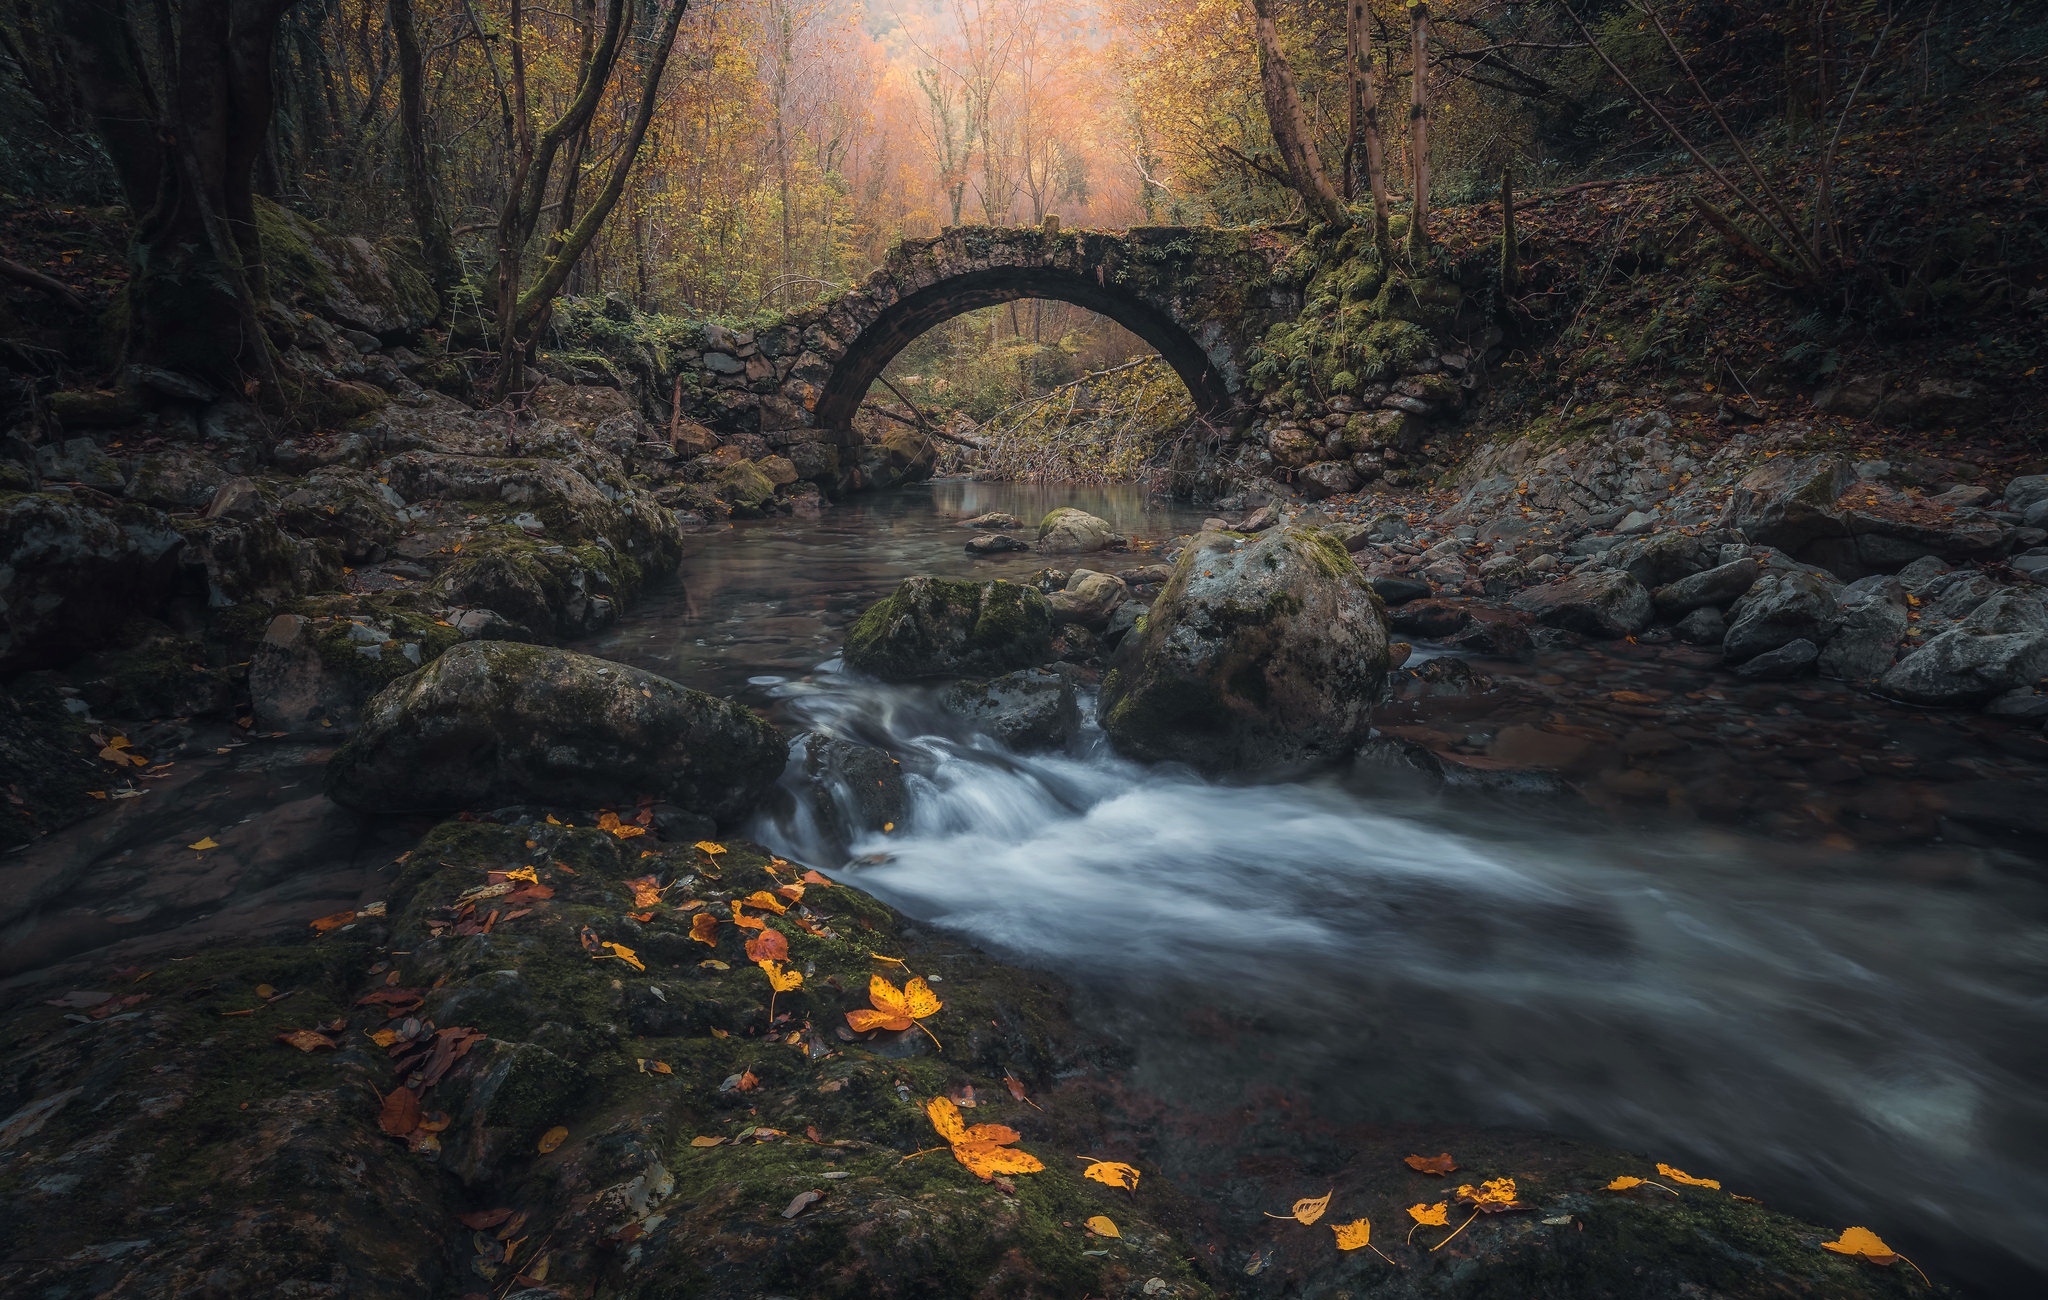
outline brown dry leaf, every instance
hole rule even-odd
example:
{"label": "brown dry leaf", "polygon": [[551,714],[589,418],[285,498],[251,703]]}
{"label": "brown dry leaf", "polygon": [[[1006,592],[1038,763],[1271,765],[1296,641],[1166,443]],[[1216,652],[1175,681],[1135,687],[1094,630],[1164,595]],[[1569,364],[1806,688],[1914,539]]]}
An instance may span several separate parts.
{"label": "brown dry leaf", "polygon": [[1120,1238],[1121,1234],[1113,1220],[1103,1215],[1094,1215],[1085,1220],[1085,1225],[1089,1231],[1097,1235],[1109,1238]]}
{"label": "brown dry leaf", "polygon": [[717,929],[721,920],[716,916],[705,911],[693,917],[691,925],[691,939],[715,947],[717,942]]}
{"label": "brown dry leaf", "polygon": [[607,811],[601,813],[598,822],[598,828],[609,833],[622,840],[647,834],[645,827],[623,823],[616,813]]}
{"label": "brown dry leaf", "polygon": [[513,1212],[509,1207],[485,1211],[479,1211],[466,1214],[457,1215],[458,1222],[475,1231],[484,1231],[498,1226],[511,1217]]}
{"label": "brown dry leaf", "polygon": [[1456,1199],[1472,1205],[1479,1211],[1495,1213],[1532,1207],[1518,1200],[1515,1180],[1510,1177],[1488,1180],[1477,1188],[1470,1185],[1461,1185],[1457,1190]]}
{"label": "brown dry leaf", "polygon": [[806,871],[800,879],[807,884],[822,886],[831,886],[834,882],[817,871],[813,869]]}
{"label": "brown dry leaf", "polygon": [[778,886],[773,892],[778,896],[792,903],[800,902],[806,892],[804,886],[800,884],[788,884]]}
{"label": "brown dry leaf", "polygon": [[257,997],[266,1001],[274,1000],[276,993],[274,986],[264,983],[256,986],[254,992]]}
{"label": "brown dry leaf", "polygon": [[407,1137],[418,1128],[421,1117],[421,1108],[418,1094],[406,1087],[396,1088],[384,1098],[379,1114],[379,1128],[386,1134],[397,1137]]}
{"label": "brown dry leaf", "polygon": [[547,1130],[538,1141],[536,1149],[539,1154],[550,1154],[561,1146],[569,1136],[569,1130],[565,1127],[557,1125]]}
{"label": "brown dry leaf", "polygon": [[664,1062],[642,1058],[636,1058],[637,1067],[641,1072],[668,1075],[674,1074],[671,1066]]}
{"label": "brown dry leaf", "polygon": [[1306,1198],[1296,1201],[1287,1215],[1277,1215],[1267,1212],[1266,1217],[1279,1218],[1292,1218],[1305,1225],[1312,1225],[1322,1217],[1326,1210],[1332,1195],[1333,1191],[1319,1198]]}
{"label": "brown dry leaf", "polygon": [[749,959],[756,962],[771,961],[787,961],[789,955],[786,937],[778,931],[764,928],[758,935],[746,941],[745,950]]}
{"label": "brown dry leaf", "polygon": [[1037,1172],[1045,1167],[1037,1158],[1024,1151],[1011,1149],[1021,1136],[1007,1126],[995,1124],[966,1126],[956,1105],[947,1097],[935,1097],[926,1103],[926,1111],[935,1129],[951,1148],[956,1160],[986,1182],[997,1176]]}
{"label": "brown dry leaf", "polygon": [[1141,1175],[1138,1169],[1126,1163],[1098,1160],[1088,1157],[1077,1157],[1089,1163],[1083,1172],[1084,1178],[1133,1191]]}
{"label": "brown dry leaf", "polygon": [[1371,1226],[1369,1219],[1361,1218],[1347,1224],[1331,1224],[1339,1250],[1348,1251],[1364,1248],[1370,1245]]}
{"label": "brown dry leaf", "polygon": [[290,1045],[303,1052],[309,1053],[319,1048],[335,1049],[339,1044],[327,1035],[310,1030],[300,1029],[276,1035],[277,1039]]}
{"label": "brown dry leaf", "polygon": [[1423,1157],[1415,1155],[1404,1156],[1404,1163],[1417,1172],[1440,1176],[1456,1171],[1459,1167],[1447,1152],[1435,1157]]}
{"label": "brown dry leaf", "polygon": [[728,1139],[721,1137],[704,1135],[695,1137],[691,1140],[690,1145],[696,1148],[706,1148],[718,1146],[724,1144]]}
{"label": "brown dry leaf", "polygon": [[789,1220],[797,1217],[812,1205],[823,1199],[823,1193],[816,1190],[807,1190],[794,1197],[782,1213],[782,1217]]}
{"label": "brown dry leaf", "polygon": [[661,902],[662,892],[653,874],[628,880],[624,883],[632,891],[634,908],[648,910]]}
{"label": "brown dry leaf", "polygon": [[1448,1202],[1439,1202],[1432,1205],[1418,1204],[1408,1207],[1407,1214],[1420,1226],[1448,1226]]}
{"label": "brown dry leaf", "polygon": [[1660,1174],[1682,1184],[1718,1190],[1723,1186],[1717,1180],[1697,1178],[1661,1162],[1656,1166]]}
{"label": "brown dry leaf", "polygon": [[748,1067],[741,1074],[735,1086],[738,1090],[743,1092],[751,1090],[758,1086],[759,1080]]}

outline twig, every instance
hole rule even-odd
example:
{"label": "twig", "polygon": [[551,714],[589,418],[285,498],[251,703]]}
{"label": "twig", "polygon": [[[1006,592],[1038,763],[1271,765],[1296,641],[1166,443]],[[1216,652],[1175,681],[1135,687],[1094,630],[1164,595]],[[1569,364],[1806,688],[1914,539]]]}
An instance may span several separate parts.
{"label": "twig", "polygon": [[0,257],[0,275],[48,296],[75,314],[90,314],[90,308],[86,301],[68,286],[49,276],[8,258]]}

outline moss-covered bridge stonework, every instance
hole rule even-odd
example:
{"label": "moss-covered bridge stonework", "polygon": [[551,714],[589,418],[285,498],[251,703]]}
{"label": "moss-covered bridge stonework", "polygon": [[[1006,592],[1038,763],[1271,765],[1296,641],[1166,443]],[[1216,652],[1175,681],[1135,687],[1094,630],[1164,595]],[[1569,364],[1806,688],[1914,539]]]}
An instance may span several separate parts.
{"label": "moss-covered bridge stonework", "polygon": [[1068,301],[1111,318],[1155,347],[1185,381],[1199,408],[1214,419],[1228,419],[1241,407],[1245,353],[1275,321],[1292,318],[1301,308],[1299,290],[1276,281],[1275,270],[1286,250],[1273,234],[1245,229],[1143,227],[1121,232],[970,226],[898,245],[863,283],[835,299],[805,308],[752,333],[707,330],[706,347],[684,361],[705,418],[736,432],[759,432],[773,446],[850,444],[853,414],[884,367],[917,336],[955,315],[1023,297]]}

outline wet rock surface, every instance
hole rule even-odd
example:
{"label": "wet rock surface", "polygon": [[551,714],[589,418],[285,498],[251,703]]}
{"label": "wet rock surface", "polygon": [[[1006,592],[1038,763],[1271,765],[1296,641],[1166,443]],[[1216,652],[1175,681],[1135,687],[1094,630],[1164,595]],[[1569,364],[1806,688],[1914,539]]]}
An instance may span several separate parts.
{"label": "wet rock surface", "polygon": [[845,656],[850,667],[889,682],[999,672],[1035,665],[1048,657],[1053,618],[1044,596],[1032,588],[1002,581],[979,583],[927,577],[907,578],[891,596],[870,608],[846,632]]}
{"label": "wet rock surface", "polygon": [[1144,622],[1123,640],[1101,690],[1098,712],[1105,732],[1122,753],[1145,759],[1183,762],[1204,771],[1235,771],[1342,756],[1364,738],[1386,668],[1389,640],[1383,607],[1338,538],[1312,525],[1273,529],[1252,539],[1206,531],[1191,542]]}
{"label": "wet rock surface", "polygon": [[[11,1111],[3,1125],[0,1281],[23,1294],[144,1294],[164,1288],[405,1296],[575,1288],[622,1296],[692,1295],[1253,1297],[1338,1286],[1396,1297],[1514,1293],[1862,1297],[1906,1294],[1906,1282],[1817,1249],[1822,1231],[1712,1189],[1684,1188],[1675,1198],[1599,1190],[1647,1160],[1573,1142],[1442,1126],[1324,1129],[1271,1096],[1225,1116],[1171,1106],[1116,1070],[1074,1021],[1062,988],[923,930],[862,893],[736,842],[720,853],[582,826],[521,819],[440,825],[406,856],[385,897],[288,946],[220,948],[156,970],[140,994],[75,991],[10,1010],[0,1022]],[[1403,1156],[1453,1149],[1463,1178],[1511,1177],[1526,1209],[1474,1224],[1439,1253],[1399,1236],[1405,1205],[1443,1197],[1450,1182],[1413,1172]],[[1044,1168],[982,1180],[946,1151],[925,1108],[943,1098]],[[897,983],[914,971],[937,996],[922,1029],[850,1033],[844,1013],[867,1007],[870,976]],[[1328,1190],[1334,1218],[1370,1217],[1387,1259],[1335,1252],[1324,1232],[1262,1213]],[[803,972],[803,985],[774,998],[746,950],[772,935],[777,967]],[[1082,1158],[1131,1162],[1134,1192],[1082,1179]],[[1095,1214],[1115,1222],[1115,1238],[1083,1226]]]}
{"label": "wet rock surface", "polygon": [[640,797],[671,803],[715,822],[730,824],[751,810],[780,776],[787,753],[787,740],[751,710],[627,666],[552,648],[487,641],[454,648],[418,672],[393,683],[368,704],[362,727],[329,768],[328,789],[337,801],[365,813],[439,811],[524,804],[587,804],[623,787]]}

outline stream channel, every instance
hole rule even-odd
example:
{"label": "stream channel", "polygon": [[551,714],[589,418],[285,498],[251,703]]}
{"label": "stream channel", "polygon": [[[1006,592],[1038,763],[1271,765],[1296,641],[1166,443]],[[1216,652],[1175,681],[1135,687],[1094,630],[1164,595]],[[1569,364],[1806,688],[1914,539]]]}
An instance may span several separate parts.
{"label": "stream channel", "polygon": [[[840,671],[835,651],[847,622],[911,573],[1023,579],[1045,562],[1031,553],[970,559],[958,520],[995,509],[1032,521],[1059,504],[1095,512],[1135,539],[1159,542],[1198,527],[1204,510],[1148,502],[1135,490],[938,482],[869,497],[811,518],[762,520],[690,539],[685,590],[658,591],[590,650],[756,705],[792,732],[816,729],[885,749],[905,765],[913,807],[896,830],[838,845],[796,807],[762,819],[751,834],[1010,960],[1059,974],[1076,989],[1083,1022],[1128,1046],[1134,1082],[1173,1105],[1220,1113],[1275,1097],[1337,1123],[1485,1123],[1557,1131],[1639,1150],[1828,1225],[1867,1224],[1977,1295],[2048,1295],[2048,890],[2039,860],[2004,848],[1789,833],[1767,817],[1626,816],[1572,793],[1445,792],[1391,766],[1366,766],[1303,780],[1218,782],[1119,760],[1091,726],[1069,753],[1023,756],[969,733],[934,706],[934,691],[865,683]],[[1848,753],[1992,773],[2048,802],[2048,778],[1967,729],[1860,697],[1786,685],[1760,697],[1700,692],[1705,702],[1799,722],[1819,764]],[[1542,682],[1653,682],[1670,668],[1561,649],[1541,655]],[[1157,561],[1111,555],[1101,568]]]}

